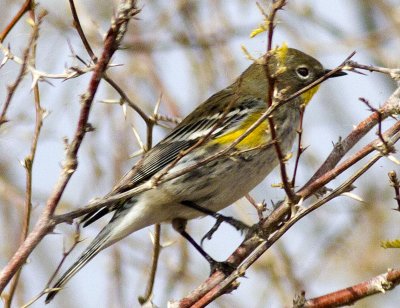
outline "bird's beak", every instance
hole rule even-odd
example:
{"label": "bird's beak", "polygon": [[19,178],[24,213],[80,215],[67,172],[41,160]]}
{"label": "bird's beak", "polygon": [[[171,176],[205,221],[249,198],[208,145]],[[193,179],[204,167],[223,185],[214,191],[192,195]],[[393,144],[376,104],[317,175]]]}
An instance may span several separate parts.
{"label": "bird's beak", "polygon": [[[334,75],[329,76],[329,78],[337,77],[347,75],[347,73],[342,71],[338,71],[333,74]],[[327,69],[325,70],[325,74],[326,74],[332,71],[333,70]]]}

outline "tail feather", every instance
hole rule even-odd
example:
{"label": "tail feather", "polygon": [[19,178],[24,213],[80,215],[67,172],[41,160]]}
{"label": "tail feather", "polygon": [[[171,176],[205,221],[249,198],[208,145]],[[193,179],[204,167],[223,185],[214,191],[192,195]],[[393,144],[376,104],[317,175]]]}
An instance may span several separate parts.
{"label": "tail feather", "polygon": [[53,286],[51,289],[55,289],[49,292],[45,300],[45,303],[48,304],[55,296],[61,289],[73,276],[105,247],[105,244],[110,237],[110,233],[106,234],[101,234],[95,239],[93,241],[89,246],[82,254],[78,260],[71,266]]}

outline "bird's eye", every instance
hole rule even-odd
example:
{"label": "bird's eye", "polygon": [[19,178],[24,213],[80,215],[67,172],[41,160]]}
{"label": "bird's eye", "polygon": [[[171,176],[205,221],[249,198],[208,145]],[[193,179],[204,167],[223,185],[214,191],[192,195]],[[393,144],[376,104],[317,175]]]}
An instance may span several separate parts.
{"label": "bird's eye", "polygon": [[306,67],[301,66],[303,67],[298,67],[296,71],[299,76],[299,77],[303,78],[307,78],[309,75],[309,69]]}

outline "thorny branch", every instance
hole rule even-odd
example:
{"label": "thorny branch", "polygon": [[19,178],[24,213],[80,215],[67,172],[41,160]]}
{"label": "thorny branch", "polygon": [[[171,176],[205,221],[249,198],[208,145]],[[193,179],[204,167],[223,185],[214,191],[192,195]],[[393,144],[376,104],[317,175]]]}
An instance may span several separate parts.
{"label": "thorny branch", "polygon": [[[12,85],[8,86],[8,91],[6,99],[3,105],[3,107],[0,116],[0,126],[8,121],[6,118],[6,114],[9,107],[12,99],[17,89],[24,77],[26,73],[27,66],[29,66],[28,61],[28,59],[30,55],[32,47],[35,43],[35,36],[37,35],[32,35],[27,47],[24,52],[23,54],[23,58],[19,61],[21,65],[20,70],[15,81]],[[8,58],[5,55],[5,57],[0,65],[1,68],[5,63]],[[1,48],[1,44],[0,42],[0,46]],[[35,32],[32,33],[35,34]]]}
{"label": "thorny branch", "polygon": [[3,105],[2,111],[0,117],[0,126],[8,121],[6,118],[6,114],[11,102],[12,98],[16,91],[18,86],[22,80],[24,76],[26,71],[26,67],[27,59],[29,55],[30,51],[30,47],[28,46],[24,53],[23,59],[19,73],[14,83],[8,87],[8,92],[7,97]]}
{"label": "thorny branch", "polygon": [[[95,65],[86,66],[82,67],[74,66],[68,68],[65,72],[61,73],[47,73],[43,71],[38,70],[34,67],[26,63],[26,69],[31,73],[33,81],[33,85],[39,81],[43,81],[49,79],[59,79],[66,80],[78,77],[89,72],[93,72],[96,67]],[[12,53],[10,49],[6,47],[0,42],[0,51],[3,53],[4,57],[2,61],[1,66],[5,64],[9,60],[13,61],[20,65],[24,65],[24,60]],[[109,64],[109,68],[116,65]]]}
{"label": "thorny branch", "polygon": [[77,166],[77,154],[84,137],[87,131],[88,120],[94,97],[96,93],[103,74],[107,69],[112,56],[118,48],[123,37],[127,29],[127,25],[131,17],[140,12],[136,7],[136,1],[120,1],[116,16],[113,20],[104,40],[104,47],[99,60],[96,64],[86,93],[82,95],[81,108],[76,130],[72,141],[69,145],[66,152],[66,158],[57,184],[37,222],[33,229],[0,274],[0,292],[2,292],[10,280],[24,263],[31,252],[42,239],[47,234],[54,228],[54,222],[52,218],[54,212],[71,177],[75,171]]}

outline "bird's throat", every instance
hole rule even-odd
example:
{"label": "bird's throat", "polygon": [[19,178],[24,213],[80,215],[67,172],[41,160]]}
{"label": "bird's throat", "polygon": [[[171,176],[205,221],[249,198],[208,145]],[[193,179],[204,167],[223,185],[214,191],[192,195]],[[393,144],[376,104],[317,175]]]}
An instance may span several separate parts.
{"label": "bird's throat", "polygon": [[305,106],[309,103],[313,96],[318,90],[320,86],[321,85],[316,85],[316,86],[312,88],[306,92],[302,94],[301,93],[302,102]]}

